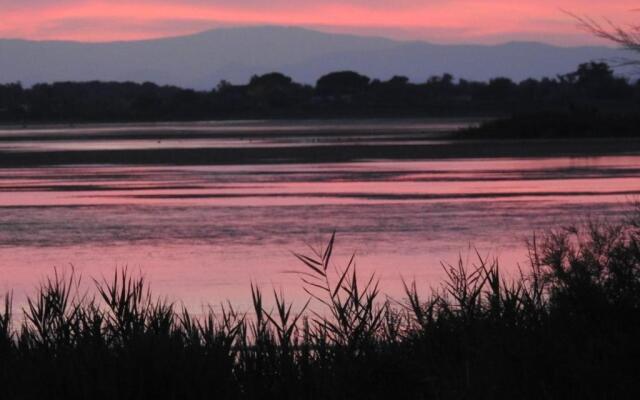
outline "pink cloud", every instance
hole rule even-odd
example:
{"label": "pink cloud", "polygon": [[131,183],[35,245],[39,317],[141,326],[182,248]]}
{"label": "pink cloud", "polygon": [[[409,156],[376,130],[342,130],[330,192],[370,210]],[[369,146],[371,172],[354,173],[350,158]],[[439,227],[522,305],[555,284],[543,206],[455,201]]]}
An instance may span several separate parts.
{"label": "pink cloud", "polygon": [[[191,33],[218,26],[271,24],[316,27],[326,30],[355,33],[377,34],[405,39],[421,39],[442,42],[493,42],[520,39],[542,40],[559,43],[588,43],[596,41],[588,35],[580,33],[574,21],[560,10],[558,1],[544,0],[515,1],[511,0],[396,0],[392,1],[378,0],[307,1],[293,0],[168,0],[110,1],[102,0],[0,0],[0,37],[14,37],[36,39],[65,39],[97,41],[138,39]],[[624,24],[637,21],[640,13],[629,11],[637,7],[637,1],[621,0],[598,2],[583,0],[567,0],[562,3],[562,7],[575,13],[606,17]]]}

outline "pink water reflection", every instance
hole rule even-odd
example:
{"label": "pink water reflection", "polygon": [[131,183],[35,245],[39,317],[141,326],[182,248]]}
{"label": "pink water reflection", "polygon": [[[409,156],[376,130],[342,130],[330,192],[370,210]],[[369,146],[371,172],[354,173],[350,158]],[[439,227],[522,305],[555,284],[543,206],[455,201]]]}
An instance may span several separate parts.
{"label": "pink water reflection", "polygon": [[289,251],[303,251],[307,241],[320,245],[334,229],[339,232],[337,260],[345,260],[352,250],[357,252],[361,272],[378,272],[385,292],[398,297],[401,291],[401,277],[419,279],[424,286],[435,285],[442,276],[440,260],[454,261],[459,254],[467,254],[470,242],[484,254],[500,256],[506,271],[515,271],[516,264],[526,262],[523,242],[533,231],[570,223],[578,216],[620,216],[630,200],[640,193],[640,156],[619,157],[396,162],[384,161],[315,165],[223,166],[189,167],[78,166],[0,170],[0,291],[14,290],[19,300],[56,266],[64,269],[72,265],[86,276],[110,275],[115,267],[127,265],[148,275],[157,291],[196,310],[203,304],[228,299],[241,306],[247,305],[249,282],[284,288],[291,298],[301,301],[304,296],[296,276],[284,272],[300,267]]}

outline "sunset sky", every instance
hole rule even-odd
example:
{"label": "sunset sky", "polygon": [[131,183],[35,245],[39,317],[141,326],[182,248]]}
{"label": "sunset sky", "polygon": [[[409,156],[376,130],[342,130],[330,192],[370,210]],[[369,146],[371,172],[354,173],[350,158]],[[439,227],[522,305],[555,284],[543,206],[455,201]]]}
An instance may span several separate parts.
{"label": "sunset sky", "polygon": [[385,36],[402,39],[418,39],[444,43],[494,43],[515,40],[533,40],[564,44],[600,43],[589,35],[581,32],[574,21],[561,10],[568,10],[578,14],[610,19],[622,25],[636,23],[640,18],[640,12],[631,10],[639,8],[638,0],[553,0],[307,0],[102,0],[0,0],[0,38],[67,39],[87,41],[129,40],[187,34],[218,27],[253,25],[295,25],[327,31]]}

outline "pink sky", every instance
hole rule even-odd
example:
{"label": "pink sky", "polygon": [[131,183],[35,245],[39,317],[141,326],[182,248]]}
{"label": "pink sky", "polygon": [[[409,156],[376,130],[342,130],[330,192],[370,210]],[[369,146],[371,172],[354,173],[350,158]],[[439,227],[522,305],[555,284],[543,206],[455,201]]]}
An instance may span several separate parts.
{"label": "pink sky", "polygon": [[384,36],[402,39],[418,39],[444,43],[474,42],[493,43],[515,40],[533,40],[564,44],[600,43],[589,35],[580,31],[573,20],[561,11],[568,10],[578,14],[607,18],[624,25],[638,23],[640,12],[631,11],[640,7],[638,0],[568,0],[562,1],[540,0],[339,0],[318,1],[308,0],[116,0],[0,0],[0,38],[67,39],[86,41],[130,40],[186,34],[223,26],[262,25],[294,25],[329,31]]}

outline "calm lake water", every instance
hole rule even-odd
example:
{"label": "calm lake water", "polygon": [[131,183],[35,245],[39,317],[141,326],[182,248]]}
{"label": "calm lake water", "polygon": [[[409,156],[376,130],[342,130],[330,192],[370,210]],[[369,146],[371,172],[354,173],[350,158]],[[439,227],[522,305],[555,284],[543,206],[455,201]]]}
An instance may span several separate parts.
{"label": "calm lake water", "polygon": [[[590,157],[502,158],[422,160],[373,159],[333,163],[292,163],[285,160],[267,164],[249,165],[46,165],[0,169],[0,292],[13,290],[18,303],[56,267],[64,272],[73,268],[86,279],[110,276],[115,268],[127,266],[148,276],[155,292],[197,311],[202,305],[227,300],[244,308],[250,298],[249,283],[253,282],[264,288],[282,288],[289,298],[300,301],[304,296],[297,276],[288,272],[304,268],[290,253],[307,251],[310,246],[320,246],[337,230],[336,264],[344,263],[355,250],[360,272],[378,273],[384,292],[397,297],[401,292],[401,279],[417,279],[424,289],[437,285],[443,274],[440,262],[456,262],[458,256],[473,258],[473,246],[484,256],[499,257],[505,271],[516,272],[518,263],[526,266],[525,240],[535,232],[568,224],[585,217],[621,217],[640,192],[640,156],[632,152],[622,155]],[[413,122],[404,124],[303,124],[245,123],[67,128],[4,131],[0,133],[0,157],[11,152],[42,152],[122,149],[285,146],[367,143],[430,143],[447,146],[441,133],[465,124],[458,122]]]}

